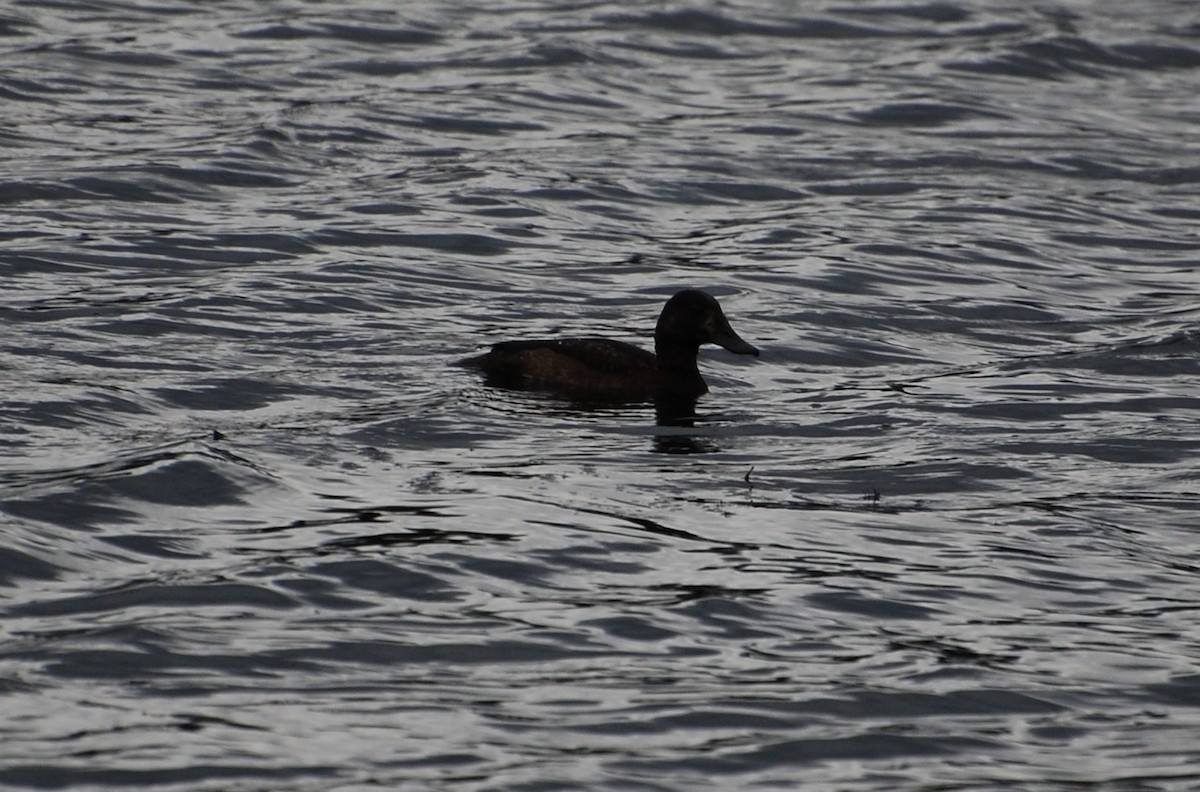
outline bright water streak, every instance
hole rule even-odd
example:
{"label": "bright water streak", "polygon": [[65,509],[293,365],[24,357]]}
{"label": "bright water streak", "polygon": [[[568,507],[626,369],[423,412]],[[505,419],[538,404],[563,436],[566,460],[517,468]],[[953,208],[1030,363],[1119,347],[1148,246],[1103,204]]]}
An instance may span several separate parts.
{"label": "bright water streak", "polygon": [[[10,787],[246,789],[1014,789],[1194,790],[1200,783],[1198,408],[1200,25],[1192,2],[693,4],[12,3],[0,12],[2,346],[0,353],[1,784]],[[502,338],[578,333],[648,341],[661,301],[683,285],[710,288],[761,360],[702,352],[711,389],[694,428],[658,427],[648,406],[600,408],[487,388],[452,362]]]}

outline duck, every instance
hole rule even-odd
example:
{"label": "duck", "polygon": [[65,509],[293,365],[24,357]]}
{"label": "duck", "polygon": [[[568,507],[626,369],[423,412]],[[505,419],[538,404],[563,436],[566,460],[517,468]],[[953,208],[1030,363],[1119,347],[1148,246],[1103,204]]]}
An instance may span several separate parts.
{"label": "duck", "polygon": [[665,304],[655,326],[654,353],[615,339],[592,337],[508,341],[495,344],[488,352],[461,362],[463,366],[481,371],[490,386],[521,390],[545,391],[580,398],[629,401],[638,400],[693,400],[709,391],[698,369],[697,358],[700,345],[713,343],[735,354],[759,357],[760,351],[735,333],[717,300],[708,292],[687,288],[674,294]]}

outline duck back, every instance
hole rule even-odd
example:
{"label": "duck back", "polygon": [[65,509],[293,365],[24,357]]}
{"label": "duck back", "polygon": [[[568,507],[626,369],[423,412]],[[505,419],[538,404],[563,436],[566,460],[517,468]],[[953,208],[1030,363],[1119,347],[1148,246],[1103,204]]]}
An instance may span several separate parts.
{"label": "duck back", "polygon": [[658,382],[655,354],[626,343],[604,338],[569,338],[560,339],[511,341],[499,343],[483,355],[464,361],[464,365],[479,369],[484,373],[488,384],[497,387],[528,389],[539,389],[627,398],[643,398],[654,394]]}

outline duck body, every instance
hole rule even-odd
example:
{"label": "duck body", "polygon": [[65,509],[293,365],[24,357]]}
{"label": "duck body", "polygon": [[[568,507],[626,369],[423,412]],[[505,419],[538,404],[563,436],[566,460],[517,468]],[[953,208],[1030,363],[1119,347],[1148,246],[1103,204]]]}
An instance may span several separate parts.
{"label": "duck body", "polygon": [[621,400],[646,400],[693,399],[709,391],[696,365],[699,345],[712,342],[736,353],[758,356],[760,351],[740,338],[731,328],[715,298],[705,292],[688,289],[675,294],[665,305],[655,329],[655,353],[624,342],[596,337],[499,342],[486,354],[463,361],[463,365],[482,370],[489,385],[514,389],[551,391],[576,397]]}

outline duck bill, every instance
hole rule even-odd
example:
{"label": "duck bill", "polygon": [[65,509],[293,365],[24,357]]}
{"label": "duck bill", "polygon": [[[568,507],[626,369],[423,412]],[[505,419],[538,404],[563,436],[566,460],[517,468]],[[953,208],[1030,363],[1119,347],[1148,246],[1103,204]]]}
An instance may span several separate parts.
{"label": "duck bill", "polygon": [[751,355],[757,357],[761,354],[758,349],[744,340],[725,322],[721,327],[716,328],[710,341],[733,353]]}

